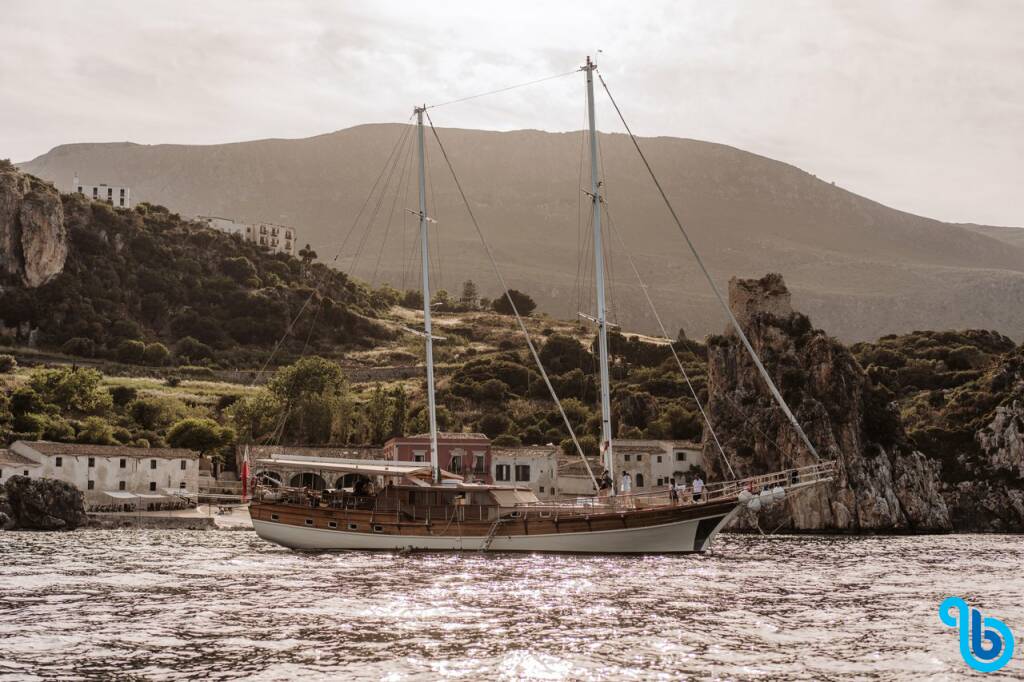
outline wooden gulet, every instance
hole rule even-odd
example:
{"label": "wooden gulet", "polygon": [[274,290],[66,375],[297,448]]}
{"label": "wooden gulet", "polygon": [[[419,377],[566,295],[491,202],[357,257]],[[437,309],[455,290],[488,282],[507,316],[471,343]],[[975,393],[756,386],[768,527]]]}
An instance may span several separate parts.
{"label": "wooden gulet", "polygon": [[[471,550],[600,553],[668,553],[705,551],[717,533],[743,508],[757,509],[795,492],[832,479],[832,461],[757,477],[711,484],[700,492],[673,496],[667,491],[636,494],[621,493],[561,502],[541,502],[529,489],[467,482],[439,467],[433,358],[433,336],[431,321],[429,269],[429,218],[426,202],[424,135],[424,106],[417,106],[416,114],[419,180],[419,212],[424,328],[415,332],[425,340],[430,451],[430,463],[354,460],[295,462],[318,470],[378,480],[376,491],[365,488],[321,491],[257,487],[250,510],[255,531],[261,538],[296,550],[406,550],[456,551]],[[614,468],[601,216],[602,210],[594,102],[594,64],[589,57],[581,70],[585,73],[589,135],[597,310],[596,319],[583,314],[597,324],[601,396],[602,461],[605,471],[614,481]],[[777,399],[781,400],[769,376],[763,373]]]}

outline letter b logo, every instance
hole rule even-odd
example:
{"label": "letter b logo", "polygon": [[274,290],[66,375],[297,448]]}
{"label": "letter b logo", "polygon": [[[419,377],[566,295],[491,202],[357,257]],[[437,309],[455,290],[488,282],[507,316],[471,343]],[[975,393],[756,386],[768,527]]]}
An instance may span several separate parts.
{"label": "letter b logo", "polygon": [[948,627],[959,627],[959,645],[961,656],[970,667],[981,672],[994,672],[1005,666],[1012,657],[1014,646],[1014,639],[1010,628],[1001,621],[993,617],[983,617],[979,610],[969,607],[965,601],[959,597],[951,596],[944,600],[939,607],[939,618]]}

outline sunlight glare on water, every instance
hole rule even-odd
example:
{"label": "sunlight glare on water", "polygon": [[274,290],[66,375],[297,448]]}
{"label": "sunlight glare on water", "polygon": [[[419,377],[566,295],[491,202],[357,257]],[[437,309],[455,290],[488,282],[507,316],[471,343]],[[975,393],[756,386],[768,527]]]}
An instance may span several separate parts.
{"label": "sunlight glare on water", "polygon": [[[481,554],[296,553],[261,541],[252,532],[124,531],[59,533],[0,533],[0,680],[75,678],[318,680],[323,679],[425,680],[441,678],[558,680],[649,679],[955,679],[970,672],[958,655],[956,633],[937,621],[938,603],[953,593],[1010,625],[1020,639],[1024,630],[1024,542],[1013,536],[838,537],[720,536],[713,554],[639,557]],[[1020,653],[996,678],[1024,678]]]}

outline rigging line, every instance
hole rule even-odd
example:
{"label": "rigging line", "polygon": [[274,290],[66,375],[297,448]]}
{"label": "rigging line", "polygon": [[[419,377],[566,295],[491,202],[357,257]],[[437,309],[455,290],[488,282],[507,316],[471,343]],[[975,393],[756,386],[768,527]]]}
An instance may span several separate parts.
{"label": "rigging line", "polygon": [[669,348],[676,363],[710,432],[716,446],[728,468],[730,475],[735,478],[736,474],[711,422],[700,400],[688,374],[684,367],[672,341],[654,304],[647,287],[634,260],[619,231],[615,228],[606,202],[605,208],[610,230],[616,237],[638,281],[642,292],[663,336],[669,343]]}
{"label": "rigging line", "polygon": [[401,153],[399,150],[399,154],[395,154],[386,178],[376,202],[372,213],[366,225],[364,232],[349,270],[351,274],[355,275],[356,267],[363,253],[374,225],[382,207],[396,170]]}
{"label": "rigging line", "polygon": [[406,176],[407,170],[411,160],[413,145],[410,144],[402,162],[402,168],[396,182],[394,195],[377,258],[370,282],[371,286],[375,285],[383,254],[387,244],[387,238],[390,232],[398,199]]}
{"label": "rigging line", "polygon": [[[312,290],[296,314],[289,322],[284,332],[271,351],[258,371],[254,376],[250,386],[254,386],[259,377],[263,375],[293,330],[298,321],[314,297],[326,283],[328,277],[324,276]],[[407,125],[393,147],[385,164],[365,200],[350,228],[348,233],[335,253],[331,261],[333,263],[337,262],[346,243],[358,223],[360,217],[368,204],[377,185],[383,176],[390,158],[397,150],[402,140],[413,128]]]}
{"label": "rigging line", "polygon": [[735,316],[727,304],[719,288],[711,276],[691,239],[641,148],[636,137],[628,125],[617,103],[612,95],[602,75],[598,73],[599,79],[613,106],[671,215],[719,302],[727,314],[731,323],[774,397],[814,458],[820,461],[820,456],[782,396],[751,344]]}
{"label": "rigging line", "polygon": [[485,251],[518,323],[519,328],[523,333],[530,351],[545,383],[561,415],[572,440],[582,460],[596,490],[598,486],[597,480],[577,438],[575,432],[544,367],[526,326],[510,293],[508,286],[493,254],[486,240],[451,162],[430,117],[427,112],[427,118],[434,136],[472,223],[480,239]]}
{"label": "rigging line", "polygon": [[432,105],[426,106],[428,110],[463,102],[483,97],[501,93],[520,88],[564,77],[578,73],[581,69],[577,68],[568,72],[557,74],[526,82],[508,86],[494,90],[480,93],[459,98]]}

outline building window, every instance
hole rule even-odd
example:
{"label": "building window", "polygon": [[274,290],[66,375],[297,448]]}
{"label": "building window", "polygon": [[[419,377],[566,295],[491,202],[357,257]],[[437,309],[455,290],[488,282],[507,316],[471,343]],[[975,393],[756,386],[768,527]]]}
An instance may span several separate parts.
{"label": "building window", "polygon": [[636,461],[638,462],[642,461],[642,454],[638,453],[636,456]]}
{"label": "building window", "polygon": [[685,462],[687,459],[686,453],[681,451],[675,453],[677,463],[678,462]]}
{"label": "building window", "polygon": [[663,459],[663,456],[661,455],[657,455],[657,463],[662,463]]}
{"label": "building window", "polygon": [[474,458],[475,463],[474,466],[474,473],[479,474],[484,474],[486,470],[485,465],[485,455],[476,454]]}
{"label": "building window", "polygon": [[422,453],[415,453],[413,456],[413,461],[416,462],[424,462],[425,460],[425,455]]}
{"label": "building window", "polygon": [[55,459],[55,467],[59,467],[58,468],[62,467],[62,457],[58,456]]}
{"label": "building window", "polygon": [[23,474],[26,478],[27,477],[29,476],[29,472],[28,470],[24,470]]}
{"label": "building window", "polygon": [[125,201],[123,197],[121,197],[120,200],[120,206],[123,207],[124,207],[125,203]]}
{"label": "building window", "polygon": [[636,480],[636,488],[640,488],[644,487],[644,477],[642,473],[637,473],[635,478]]}
{"label": "building window", "polygon": [[182,460],[180,464],[180,469],[182,470],[186,470],[187,468],[187,462],[186,460]]}
{"label": "building window", "polygon": [[82,186],[78,186],[77,192],[79,193],[83,193],[83,188]]}
{"label": "building window", "polygon": [[510,468],[511,468],[509,464],[499,464],[495,466],[495,480],[500,481],[510,481]]}
{"label": "building window", "polygon": [[462,474],[462,459],[461,455],[455,455],[450,458],[449,468],[452,473],[458,474]]}
{"label": "building window", "polygon": [[149,485],[149,490],[152,491],[156,491],[156,482],[150,482]]}
{"label": "building window", "polygon": [[623,455],[623,459],[626,463],[627,462],[631,461],[631,455],[629,454],[625,454]]}
{"label": "building window", "polygon": [[97,198],[98,196],[98,187],[93,187],[93,198]]}
{"label": "building window", "polygon": [[89,490],[93,490],[95,486],[95,481],[90,479],[87,483],[87,489]]}
{"label": "building window", "polygon": [[183,481],[179,483],[179,489],[180,489],[184,490],[186,487],[186,483]]}
{"label": "building window", "polygon": [[125,190],[126,189],[122,188],[120,190],[120,196],[123,197],[125,196]]}
{"label": "building window", "polygon": [[545,491],[545,487],[543,486],[539,486],[539,491],[540,493],[544,493]]}
{"label": "building window", "polygon": [[126,490],[126,482],[124,481],[120,481],[119,484],[119,490]]}
{"label": "building window", "polygon": [[151,461],[150,468],[155,470],[157,467],[157,461],[156,459],[152,459]]}
{"label": "building window", "polygon": [[126,464],[127,460],[123,458],[120,461],[119,465],[121,469],[122,469],[126,468]]}
{"label": "building window", "polygon": [[88,460],[88,467],[90,468],[94,468],[95,466],[95,458],[93,457],[89,457]]}
{"label": "building window", "polygon": [[516,480],[517,482],[528,481],[530,480],[530,465],[516,465],[515,470]]}

